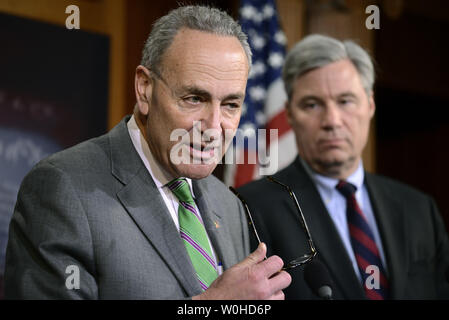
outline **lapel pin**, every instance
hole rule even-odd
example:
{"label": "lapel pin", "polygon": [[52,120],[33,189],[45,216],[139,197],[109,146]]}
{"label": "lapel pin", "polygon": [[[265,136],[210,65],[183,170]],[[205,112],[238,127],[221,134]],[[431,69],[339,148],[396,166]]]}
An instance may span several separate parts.
{"label": "lapel pin", "polygon": [[217,230],[220,226],[218,222],[219,221],[214,221],[214,223]]}

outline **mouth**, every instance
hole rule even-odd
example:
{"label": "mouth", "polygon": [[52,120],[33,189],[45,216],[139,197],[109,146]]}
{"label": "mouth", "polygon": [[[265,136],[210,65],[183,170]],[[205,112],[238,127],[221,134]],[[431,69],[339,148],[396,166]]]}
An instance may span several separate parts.
{"label": "mouth", "polygon": [[344,144],[345,140],[341,138],[332,138],[328,139],[323,139],[319,140],[319,145],[326,148],[336,148],[340,147]]}
{"label": "mouth", "polygon": [[216,151],[216,149],[219,147],[215,144],[207,144],[209,145],[203,144],[198,144],[190,143],[189,149],[193,159],[202,160],[202,161],[209,160],[215,157]]}

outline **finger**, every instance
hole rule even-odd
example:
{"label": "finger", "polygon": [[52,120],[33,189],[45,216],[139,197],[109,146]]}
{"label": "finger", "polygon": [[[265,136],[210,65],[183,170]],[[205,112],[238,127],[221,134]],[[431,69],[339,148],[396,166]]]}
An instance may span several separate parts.
{"label": "finger", "polygon": [[284,264],[281,258],[277,256],[272,256],[267,259],[257,264],[256,268],[263,270],[261,271],[265,277],[269,278],[273,276],[277,273],[280,272]]}
{"label": "finger", "polygon": [[286,288],[290,285],[292,280],[291,276],[288,272],[284,271],[280,271],[274,276],[270,279],[269,280],[269,284],[272,292],[277,292],[282,290]]}
{"label": "finger", "polygon": [[267,300],[285,300],[285,295],[283,291],[281,290],[279,291],[278,291],[268,298]]}
{"label": "finger", "polygon": [[260,243],[256,250],[254,251],[238,264],[242,267],[248,267],[252,265],[256,264],[264,260],[265,258],[267,249],[265,244],[264,243]]}

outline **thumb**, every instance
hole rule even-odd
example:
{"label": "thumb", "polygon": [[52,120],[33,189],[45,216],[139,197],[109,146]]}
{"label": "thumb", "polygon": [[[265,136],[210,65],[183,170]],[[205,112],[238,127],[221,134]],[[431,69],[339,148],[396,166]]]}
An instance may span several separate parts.
{"label": "thumb", "polygon": [[265,243],[259,243],[257,249],[250,254],[243,260],[238,264],[243,267],[247,267],[260,262],[266,259],[266,255],[267,249]]}

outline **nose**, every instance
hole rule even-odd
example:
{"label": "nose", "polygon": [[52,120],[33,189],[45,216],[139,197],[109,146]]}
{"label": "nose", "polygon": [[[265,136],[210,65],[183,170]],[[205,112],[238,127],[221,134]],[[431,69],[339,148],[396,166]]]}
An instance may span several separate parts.
{"label": "nose", "polygon": [[332,130],[342,125],[342,117],[340,108],[334,103],[332,103],[332,102],[327,104],[323,113],[322,118],[322,127],[326,130]]}
{"label": "nose", "polygon": [[204,116],[202,129],[204,130],[205,140],[210,141],[217,139],[221,135],[222,127],[221,129],[222,124],[222,120],[221,107],[219,103],[215,103],[210,105]]}

